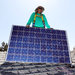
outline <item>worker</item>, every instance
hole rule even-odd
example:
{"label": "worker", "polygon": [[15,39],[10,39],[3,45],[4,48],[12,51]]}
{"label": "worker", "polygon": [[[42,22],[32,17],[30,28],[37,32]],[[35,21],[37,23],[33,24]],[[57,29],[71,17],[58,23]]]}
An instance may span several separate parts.
{"label": "worker", "polygon": [[31,22],[32,23],[32,27],[33,27],[46,28],[44,27],[50,28],[50,26],[47,21],[46,16],[43,14],[41,13],[45,10],[44,7],[40,6],[39,6],[34,10],[36,11],[32,13],[26,25],[26,27],[30,27]]}

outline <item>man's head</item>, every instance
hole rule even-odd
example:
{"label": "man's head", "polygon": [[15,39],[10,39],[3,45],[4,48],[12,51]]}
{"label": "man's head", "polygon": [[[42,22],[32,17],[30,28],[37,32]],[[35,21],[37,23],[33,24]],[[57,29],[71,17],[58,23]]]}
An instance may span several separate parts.
{"label": "man's head", "polygon": [[44,7],[40,6],[39,6],[35,9],[35,13],[40,13],[40,14],[45,10]]}

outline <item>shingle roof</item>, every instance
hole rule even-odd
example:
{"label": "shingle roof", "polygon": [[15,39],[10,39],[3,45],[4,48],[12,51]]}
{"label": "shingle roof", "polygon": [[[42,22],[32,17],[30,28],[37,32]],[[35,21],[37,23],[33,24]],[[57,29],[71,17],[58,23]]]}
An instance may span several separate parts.
{"label": "shingle roof", "polygon": [[75,75],[75,68],[72,68],[68,66],[70,65],[62,64],[53,64],[39,63],[9,63],[7,62],[1,65],[0,66],[0,75]]}

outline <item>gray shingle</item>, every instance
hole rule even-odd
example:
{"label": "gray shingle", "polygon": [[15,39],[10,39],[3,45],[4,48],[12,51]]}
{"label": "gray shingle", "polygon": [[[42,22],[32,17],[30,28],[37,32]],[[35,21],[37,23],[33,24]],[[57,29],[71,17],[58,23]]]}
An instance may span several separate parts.
{"label": "gray shingle", "polygon": [[69,75],[67,74],[71,75],[75,75],[75,68],[71,68],[70,66],[63,64],[50,64],[42,63],[44,64],[38,63],[17,63],[13,62],[15,63],[5,63],[1,65],[0,66],[0,75]]}

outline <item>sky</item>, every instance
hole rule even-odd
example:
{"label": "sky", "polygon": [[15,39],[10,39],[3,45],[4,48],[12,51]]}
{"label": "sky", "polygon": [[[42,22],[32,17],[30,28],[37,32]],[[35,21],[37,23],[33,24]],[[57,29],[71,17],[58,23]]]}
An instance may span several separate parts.
{"label": "sky", "polygon": [[26,26],[26,22],[27,23],[30,16],[34,11],[36,8],[37,7],[41,5],[42,6],[45,8],[45,12],[44,10],[43,15],[44,13],[50,26],[55,29],[64,30],[67,32],[67,37],[68,41],[69,49],[70,50],[72,51],[75,46],[75,0],[0,0],[0,45],[3,41],[7,43],[9,42],[9,39],[11,31],[12,25],[15,25]]}

